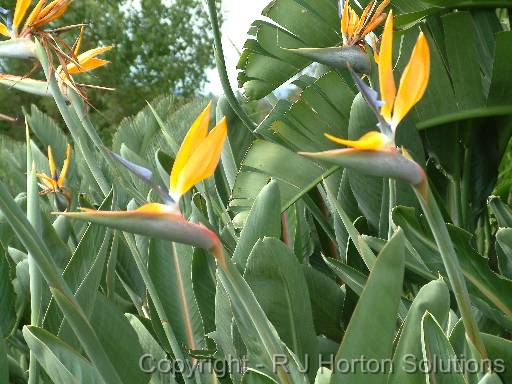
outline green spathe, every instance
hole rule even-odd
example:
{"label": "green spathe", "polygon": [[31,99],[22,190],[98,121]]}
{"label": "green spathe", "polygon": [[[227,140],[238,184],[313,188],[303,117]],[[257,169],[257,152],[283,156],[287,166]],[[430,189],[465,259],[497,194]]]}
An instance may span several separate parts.
{"label": "green spathe", "polygon": [[181,215],[169,213],[161,214],[148,213],[138,210],[128,211],[111,212],[103,211],[69,212],[62,214],[68,217],[103,225],[116,229],[140,235],[187,244],[202,248],[208,251],[214,250],[218,245],[218,240],[215,234],[204,226],[186,221]]}
{"label": "green spathe", "polygon": [[10,58],[27,59],[35,58],[35,46],[34,42],[30,39],[24,38],[18,38],[0,42],[0,57],[6,58]]}
{"label": "green spathe", "polygon": [[292,52],[322,64],[338,69],[346,69],[349,65],[355,72],[367,74],[370,72],[370,61],[366,53],[363,52],[359,47],[353,46],[347,47],[337,47],[315,48],[307,48],[287,49],[287,51]]}
{"label": "green spathe", "polygon": [[401,152],[394,148],[376,151],[374,150],[362,150],[347,148],[314,153],[300,153],[304,156],[333,163],[362,173],[368,175],[395,179],[404,181],[414,186],[421,186],[425,180],[425,173],[421,167],[415,162],[404,156]]}

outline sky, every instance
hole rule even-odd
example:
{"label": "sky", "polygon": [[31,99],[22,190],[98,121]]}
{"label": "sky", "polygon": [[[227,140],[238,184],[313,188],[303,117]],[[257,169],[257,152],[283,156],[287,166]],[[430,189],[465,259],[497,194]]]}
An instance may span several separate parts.
{"label": "sky", "polygon": [[[271,0],[222,0],[222,10],[224,17],[224,23],[222,27],[223,45],[227,69],[230,79],[232,87],[236,90],[237,86],[236,78],[237,74],[236,66],[239,56],[235,47],[242,51],[243,44],[247,38],[246,34],[252,22],[260,15],[262,10]],[[205,93],[211,92],[218,95],[223,93],[216,68],[209,70],[208,77],[209,82],[205,87]]]}

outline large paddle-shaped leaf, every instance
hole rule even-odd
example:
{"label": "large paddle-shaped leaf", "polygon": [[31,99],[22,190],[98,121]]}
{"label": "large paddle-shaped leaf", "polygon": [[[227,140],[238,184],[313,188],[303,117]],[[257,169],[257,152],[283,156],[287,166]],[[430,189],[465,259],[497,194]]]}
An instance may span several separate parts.
{"label": "large paddle-shaped leaf", "polygon": [[[375,359],[380,362],[391,357],[397,314],[402,288],[404,268],[404,236],[400,229],[392,238],[379,255],[358,302],[357,306],[352,316],[339,350],[336,356],[336,362],[353,362],[363,356],[367,359]],[[344,363],[333,372],[332,384],[350,383],[354,384],[385,383],[388,375],[384,372],[369,375],[362,372],[361,367],[349,370]]]}
{"label": "large paddle-shaped leaf", "polygon": [[[432,315],[427,312],[424,316],[421,323],[421,343],[423,351],[423,359],[427,361],[432,368],[436,363],[438,367],[443,366],[447,367],[456,360],[456,355],[449,341],[440,325]],[[449,384],[467,384],[462,374],[455,369],[446,370],[446,372],[439,369],[432,369],[431,371],[424,374],[426,382],[430,383]]]}
{"label": "large paddle-shaped leaf", "polygon": [[318,356],[316,335],[314,327],[308,288],[304,275],[302,266],[289,248],[279,240],[266,237],[255,245],[249,257],[244,275],[245,279],[251,288],[260,304],[282,339],[294,353],[304,366],[310,367],[309,374],[311,380],[318,367]]}

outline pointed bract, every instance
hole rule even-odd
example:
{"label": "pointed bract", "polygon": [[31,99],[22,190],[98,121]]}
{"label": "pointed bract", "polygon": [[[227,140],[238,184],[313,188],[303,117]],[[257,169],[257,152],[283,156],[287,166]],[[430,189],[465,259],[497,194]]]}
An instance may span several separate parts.
{"label": "pointed bract", "polygon": [[9,31],[6,25],[5,24],[0,22],[0,34],[4,36],[9,37],[10,35],[9,36]]}
{"label": "pointed bract", "polygon": [[415,105],[420,101],[424,94],[428,84],[430,73],[430,53],[427,40],[423,33],[421,32],[413,50],[410,60],[405,69],[402,75],[397,95],[395,101],[392,122],[392,127],[397,127],[400,122],[411,109]]}
{"label": "pointed bract", "polygon": [[108,227],[140,235],[182,243],[202,248],[209,251],[219,248],[220,244],[217,235],[202,225],[189,222],[185,220],[182,216],[167,205],[151,203],[131,211],[106,211],[84,210],[84,212],[78,212],[60,213],[63,215],[72,218],[108,226]]}
{"label": "pointed bract", "polygon": [[178,183],[175,191],[171,190],[171,195],[176,192],[179,197],[184,194],[196,184],[203,180],[208,178],[213,175],[220,159],[222,150],[227,134],[227,123],[224,117],[216,127],[212,129],[206,138],[201,143],[181,171],[179,175]]}
{"label": "pointed bract", "polygon": [[15,9],[14,14],[13,23],[13,27],[16,31],[17,30],[22,21],[25,16],[27,11],[30,6],[31,0],[17,0]]}
{"label": "pointed bract", "polygon": [[393,72],[393,63],[392,59],[393,49],[393,14],[391,10],[387,18],[382,37],[379,54],[379,81],[382,101],[385,103],[381,108],[381,114],[387,122],[391,122],[391,116],[396,94],[396,87]]}
{"label": "pointed bract", "polygon": [[64,184],[66,178],[70,163],[71,159],[71,148],[70,144],[67,144],[66,153],[66,158],[64,161],[57,183],[61,186]]}
{"label": "pointed bract", "polygon": [[330,140],[337,143],[353,148],[361,150],[381,150],[381,149],[393,147],[394,145],[393,141],[386,135],[380,132],[374,131],[370,131],[364,135],[358,140],[347,140],[343,139],[327,134],[324,135]]}
{"label": "pointed bract", "polygon": [[404,181],[414,186],[422,185],[426,177],[424,170],[414,161],[405,157],[395,148],[377,151],[369,150],[350,149],[341,149],[312,153],[299,153],[302,155],[319,160],[325,161],[345,167],[362,173],[368,175],[395,179]]}
{"label": "pointed bract", "polygon": [[91,70],[95,69],[110,63],[111,62],[104,60],[95,57],[106,52],[112,49],[112,46],[108,46],[106,47],[101,47],[92,49],[85,52],[77,56],[76,62],[72,62],[68,64],[66,69],[69,74],[74,74],[87,72]]}
{"label": "pointed bract", "polygon": [[172,191],[177,190],[179,179],[181,172],[194,152],[207,135],[211,112],[211,101],[194,122],[185,137],[179,149],[170,174],[170,190]]}

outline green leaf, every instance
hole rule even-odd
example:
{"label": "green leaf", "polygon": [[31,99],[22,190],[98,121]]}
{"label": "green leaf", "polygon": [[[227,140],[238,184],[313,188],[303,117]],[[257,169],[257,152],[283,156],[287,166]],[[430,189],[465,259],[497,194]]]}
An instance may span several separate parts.
{"label": "green leaf", "polygon": [[342,337],[342,331],[340,326],[343,304],[345,297],[344,293],[342,289],[333,278],[322,272],[308,265],[304,265],[303,267],[309,293],[314,323],[317,335],[324,335],[330,339],[338,342]]}
{"label": "green leaf", "polygon": [[[104,263],[112,235],[111,231],[107,231],[104,227],[88,224],[71,258],[65,266],[63,273],[64,279],[82,307],[86,315],[90,317],[102,274]],[[62,315],[57,309],[54,302],[51,300],[45,314],[45,328],[54,333],[59,335],[62,339],[73,346],[77,347],[76,340],[73,334],[70,333],[69,324],[65,325],[65,331],[59,332],[62,327]],[[105,208],[111,208],[113,194],[111,193],[102,203],[100,207]],[[91,286],[85,283],[95,281]]]}
{"label": "green leaf", "polygon": [[252,145],[243,161],[241,169],[237,177],[230,206],[232,210],[238,213],[247,211],[252,205],[259,192],[268,182],[270,178],[276,179],[281,194],[281,211],[285,210],[320,182],[322,178],[333,172],[336,168],[327,169],[299,155],[280,145],[257,139]]}
{"label": "green leaf", "polygon": [[484,377],[477,383],[480,384],[502,384],[502,382],[497,374],[493,373],[486,373]]}
{"label": "green leaf", "polygon": [[216,299],[215,301],[216,291],[215,271],[216,267],[215,262],[203,249],[195,249],[192,262],[192,283],[195,297],[203,322],[205,334],[215,331],[215,311]]}
{"label": "green leaf", "polygon": [[[450,67],[454,90],[460,109],[468,109],[482,107],[485,103],[485,96],[483,88],[479,62],[476,60],[478,57],[477,49],[476,32],[470,12],[458,12],[445,15],[442,19],[445,35],[445,40],[448,63]],[[464,40],[464,44],[460,43]]]}
{"label": "green leaf", "polygon": [[[434,317],[428,311],[423,317],[421,324],[421,344],[423,351],[423,359],[429,362],[433,366],[436,362],[439,367],[441,363],[446,367],[456,361],[456,355],[448,339],[443,332],[442,328]],[[456,369],[451,369],[446,372],[434,369],[430,372],[425,374],[425,380],[430,383],[449,384],[467,384],[461,373],[458,373]]]}
{"label": "green leaf", "polygon": [[512,382],[512,341],[493,335],[483,333],[482,336],[490,359],[496,363],[500,363],[501,367],[495,366],[494,370],[501,375],[505,383]]}
{"label": "green leaf", "polygon": [[[4,336],[0,337],[0,381],[6,383],[10,382],[9,381],[9,374],[8,357]],[[4,330],[0,329],[0,334],[3,335],[3,331]]]}
{"label": "green leaf", "polygon": [[[78,302],[87,316],[90,316],[93,310],[103,274],[105,263],[112,239],[112,230],[107,230],[102,241],[96,244],[95,248],[99,247],[97,253],[88,251],[90,256],[95,256],[94,260],[86,260],[87,256],[82,259],[87,262],[80,266],[85,269],[82,273],[83,274],[79,283],[76,287],[75,296]],[[72,330],[68,323],[64,323],[60,327],[58,336],[66,340],[72,340],[73,335]],[[64,276],[67,277],[65,273],[69,270],[64,270]]]}
{"label": "green leaf", "polygon": [[[278,0],[270,3],[262,12],[262,16],[271,19],[273,23],[256,19],[248,33],[254,37],[246,41],[238,66],[241,71],[238,78],[239,82],[239,87],[243,87],[245,95],[250,99],[261,99],[312,62],[296,54],[291,53],[281,48],[322,47],[333,46],[341,41],[337,5],[334,1],[326,0]],[[315,33],[309,32],[315,29]]]}
{"label": "green leaf", "polygon": [[151,239],[149,248],[148,271],[157,291],[160,292],[160,297],[166,316],[166,320],[171,324],[178,340],[181,344],[192,350],[198,350],[204,348],[204,329],[198,306],[194,294],[192,283],[192,251],[190,247],[165,241]]}
{"label": "green leaf", "polygon": [[[370,275],[347,328],[339,350],[336,356],[336,362],[341,360],[350,362],[363,356],[367,359],[376,359],[381,362],[391,357],[398,308],[402,287],[404,268],[404,234],[399,230],[392,238],[380,254]],[[383,372],[378,374],[367,375],[356,369],[355,372],[342,373],[335,370],[332,383],[344,383],[348,380],[351,384],[364,383],[385,383],[387,374]]]}
{"label": "green leaf", "polygon": [[[244,226],[242,230],[232,258],[242,272],[245,268],[251,251],[258,240],[265,237],[280,237],[281,233],[281,206],[280,193],[277,181],[272,181],[263,187],[257,196],[250,210]],[[216,312],[215,320],[216,324],[215,339],[225,354],[232,354],[234,349],[232,338],[233,317],[227,295],[223,294],[223,290],[220,286],[216,294],[215,304]]]}
{"label": "green leaf", "polygon": [[35,355],[39,363],[43,368],[54,383],[58,384],[105,383],[94,367],[86,359],[64,342],[44,329],[33,326],[27,326],[23,328],[23,335],[30,349]]}
{"label": "green leaf", "polygon": [[112,351],[114,358],[120,350],[108,351],[104,349],[95,330],[91,324],[73,301],[59,290],[54,287],[50,288],[53,296],[59,305],[65,317],[70,323],[74,331],[91,358],[95,366],[98,370],[105,381],[120,384],[124,382],[121,379],[121,374],[117,372],[110,358]]}
{"label": "green leaf", "polygon": [[421,347],[421,325],[423,316],[427,312],[432,313],[443,325],[447,321],[450,308],[450,300],[448,288],[442,279],[438,279],[427,284],[420,289],[410,308],[400,334],[393,358],[393,362],[394,372],[389,375],[388,384],[400,384],[406,382],[409,384],[421,384],[425,383],[425,375],[419,371],[413,373],[408,371],[407,361],[410,361],[410,356],[414,357],[416,362],[421,361],[423,357]]}
{"label": "green leaf", "polygon": [[349,265],[338,260],[328,258],[324,258],[325,263],[329,266],[336,275],[355,293],[359,296],[362,294],[363,290],[368,278],[369,277],[365,275],[357,269],[350,266]]}
{"label": "green leaf", "polygon": [[[284,345],[274,327],[259,304],[249,286],[240,273],[237,267],[228,259],[222,259],[223,266],[218,271],[218,278],[224,289],[229,296],[236,323],[244,342],[252,353],[248,357],[250,361],[258,362],[261,368],[276,376],[284,383],[306,383],[307,379],[301,371],[300,364],[296,358],[292,357]],[[278,364],[274,365],[274,359],[276,355],[288,356],[289,358],[286,368]],[[277,369],[272,369],[273,365]]]}
{"label": "green leaf", "polygon": [[117,308],[100,294],[98,294],[96,299],[92,316],[90,321],[112,363],[118,372],[123,383],[143,384],[149,382],[149,376],[139,369],[139,360],[143,353],[139,341],[135,332],[129,322]]}
{"label": "green leaf", "polygon": [[363,261],[364,261],[369,270],[372,270],[375,263],[376,258],[373,252],[365,241],[361,236],[359,232],[354,225],[352,221],[348,215],[342,207],[340,202],[333,195],[326,185],[327,194],[331,203],[335,208],[341,219],[350,237]]}
{"label": "green leaf", "polygon": [[250,254],[244,274],[244,277],[271,323],[273,324],[281,338],[292,351],[303,366],[310,366],[310,375],[314,374],[318,367],[318,358],[317,341],[314,326],[308,289],[302,266],[289,248],[279,240],[271,238],[266,238],[257,242]]}
{"label": "green leaf", "polygon": [[423,2],[431,4],[442,7],[453,8],[479,7],[490,7],[494,8],[498,7],[507,7],[510,3],[506,0],[422,0]]}
{"label": "green leaf", "polygon": [[503,274],[509,278],[512,278],[512,228],[503,228],[498,230],[496,234],[496,239],[497,243],[501,249],[503,254],[498,256],[499,267]]}
{"label": "green leaf", "polygon": [[261,372],[252,369],[248,369],[246,373],[244,375],[242,379],[242,384],[277,384],[277,382],[269,376]]}
{"label": "green leaf", "polygon": [[332,376],[332,372],[330,369],[321,367],[318,371],[315,380],[314,384],[329,384]]}
{"label": "green leaf", "polygon": [[[132,314],[125,314],[137,335],[140,344],[145,354],[149,355],[147,362],[155,364],[157,362],[168,358],[165,352],[155,339],[141,319]],[[152,374],[149,384],[161,384],[164,376],[167,383],[174,384],[175,380],[171,374],[166,374],[157,371]],[[152,364],[146,367],[148,368],[152,368]],[[145,320],[146,324],[148,319],[144,319]]]}
{"label": "green leaf", "polygon": [[0,329],[3,333],[0,334],[1,338],[6,337],[12,332],[16,322],[15,303],[15,297],[14,288],[12,284],[12,279],[10,273],[10,268],[4,248],[0,246],[0,308],[2,308],[0,315]]}
{"label": "green leaf", "polygon": [[[68,141],[64,133],[54,120],[44,113],[39,110],[35,104],[31,106],[30,114],[26,113],[27,121],[31,130],[37,137],[45,147],[52,145],[51,146],[54,157],[57,164],[63,164],[66,154],[66,148]],[[73,169],[73,166],[70,167],[70,173]]]}
{"label": "green leaf", "polygon": [[512,97],[512,79],[506,74],[510,71],[512,63],[512,54],[509,48],[512,43],[512,31],[505,32],[501,32],[496,35],[496,47],[493,68],[493,74],[487,102],[488,106],[509,105]]}
{"label": "green leaf", "polygon": [[505,204],[500,198],[495,196],[490,196],[488,205],[495,216],[497,220],[500,227],[512,227],[512,208]]}
{"label": "green leaf", "polygon": [[[512,311],[512,299],[505,293],[512,289],[512,281],[497,275],[490,269],[487,263],[472,246],[472,235],[464,230],[449,224],[448,229],[465,278],[471,283],[471,294],[480,296],[483,300],[491,303],[505,314],[511,317]],[[430,230],[424,219],[418,220],[413,208],[397,207],[393,212],[393,221],[403,229],[406,236],[432,270],[443,270],[438,249]]]}
{"label": "green leaf", "polygon": [[258,130],[269,140],[286,146],[294,151],[319,151],[338,147],[338,145],[327,139],[324,134],[329,134],[346,138],[352,101],[355,95],[353,91],[340,74],[334,71],[330,71],[315,79],[303,74],[294,84],[303,89],[297,101],[292,104],[286,112],[282,113],[278,120],[272,123],[267,131]]}
{"label": "green leaf", "polygon": [[267,237],[272,237],[279,238],[281,235],[281,208],[280,189],[276,180],[272,180],[269,184],[265,185],[258,194],[250,211],[244,226],[240,234],[240,237],[234,252],[232,259],[242,270],[244,270],[250,253],[258,240]]}

